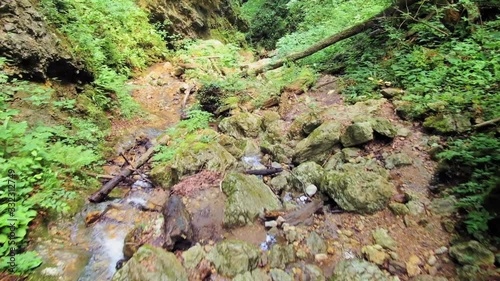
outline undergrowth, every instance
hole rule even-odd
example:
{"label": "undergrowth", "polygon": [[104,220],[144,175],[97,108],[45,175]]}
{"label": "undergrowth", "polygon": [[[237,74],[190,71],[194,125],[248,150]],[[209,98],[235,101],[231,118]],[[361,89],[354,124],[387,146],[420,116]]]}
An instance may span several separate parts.
{"label": "undergrowth", "polygon": [[[3,69],[6,60],[0,57],[0,125],[2,129],[0,136],[0,208],[2,215],[0,219],[0,269],[13,273],[22,274],[39,265],[41,261],[34,252],[26,251],[29,224],[36,216],[38,211],[51,212],[57,214],[64,214],[71,211],[70,204],[76,198],[80,186],[94,186],[96,183],[82,172],[100,161],[99,146],[103,130],[90,121],[78,118],[74,100],[55,99],[55,92],[44,86],[23,81],[9,80]],[[42,121],[35,123],[24,121],[20,111],[13,108],[12,103],[17,99],[33,110],[38,110],[42,107],[46,109],[50,108],[55,111],[70,111],[75,115],[66,126],[58,125],[44,125]],[[9,264],[12,255],[16,265]]]}
{"label": "undergrowth", "polygon": [[41,5],[45,14],[50,22],[61,32],[66,36],[70,44],[69,49],[77,58],[81,58],[89,69],[95,74],[94,88],[92,92],[93,98],[104,108],[111,101],[109,93],[116,94],[121,114],[128,118],[137,112],[138,107],[130,97],[129,90],[124,83],[134,70],[139,70],[143,69],[152,62],[162,57],[166,52],[165,43],[160,33],[149,23],[147,14],[143,11],[131,0],[118,1],[106,0],[73,1],[68,0],[42,0]]}

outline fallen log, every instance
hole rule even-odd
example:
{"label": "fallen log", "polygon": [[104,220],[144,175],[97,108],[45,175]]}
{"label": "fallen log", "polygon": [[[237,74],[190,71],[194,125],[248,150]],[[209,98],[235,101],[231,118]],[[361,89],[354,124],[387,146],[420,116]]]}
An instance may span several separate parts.
{"label": "fallen log", "polygon": [[284,216],[285,221],[290,225],[294,226],[303,223],[307,223],[318,210],[323,207],[323,201],[317,200],[315,200],[305,205],[299,209],[292,212]]}
{"label": "fallen log", "polygon": [[122,181],[126,178],[131,175],[139,168],[149,161],[149,160],[153,155],[157,146],[159,145],[166,144],[169,139],[167,135],[158,140],[157,144],[149,148],[137,161],[137,162],[122,169],[119,174],[114,177],[100,188],[97,192],[94,193],[88,198],[90,202],[97,203],[104,201],[110,192]]}
{"label": "fallen log", "polygon": [[474,125],[473,126],[474,129],[476,129],[491,125],[495,125],[493,124],[500,122],[500,117],[498,118],[497,118],[487,121]]}
{"label": "fallen log", "polygon": [[268,168],[268,169],[250,170],[246,170],[245,172],[246,174],[255,175],[263,175],[261,176],[271,175],[282,172],[284,170],[281,168]]}
{"label": "fallen log", "polygon": [[287,62],[292,62],[304,58],[328,47],[338,42],[349,38],[375,26],[377,21],[381,18],[391,14],[399,10],[404,10],[409,6],[419,1],[420,0],[401,0],[394,6],[392,6],[384,10],[378,14],[361,23],[354,26],[339,33],[333,35],[319,42],[303,51],[292,53],[280,59],[274,61],[272,60],[268,63],[262,64],[258,62],[253,64],[260,66],[252,68],[252,65],[248,65],[241,68],[248,68],[246,72],[257,75],[265,71],[275,69],[281,67]]}

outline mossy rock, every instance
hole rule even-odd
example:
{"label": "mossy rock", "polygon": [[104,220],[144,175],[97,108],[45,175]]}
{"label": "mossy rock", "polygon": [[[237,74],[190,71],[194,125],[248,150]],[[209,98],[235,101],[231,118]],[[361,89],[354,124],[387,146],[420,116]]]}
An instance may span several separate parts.
{"label": "mossy rock", "polygon": [[355,123],[347,127],[346,131],[340,138],[341,142],[344,147],[349,147],[365,143],[373,140],[373,130],[372,126],[370,122],[358,122],[360,123]]}
{"label": "mossy rock", "polygon": [[349,260],[343,260],[336,265],[332,276],[331,281],[368,281],[366,280],[375,281],[391,281],[396,279],[391,278],[386,275],[374,264],[363,260],[357,259],[351,259]]}
{"label": "mossy rock", "polygon": [[393,169],[397,167],[409,165],[411,165],[413,162],[412,158],[407,154],[405,153],[395,153],[385,157],[385,167],[388,169]]}
{"label": "mossy rock", "polygon": [[298,164],[309,161],[313,161],[321,163],[327,158],[334,146],[338,144],[340,140],[341,125],[335,121],[331,120],[325,122],[313,131],[309,136],[298,143],[295,148],[295,153],[293,157],[293,163]]}
{"label": "mossy rock", "polygon": [[379,134],[390,138],[394,138],[397,134],[397,128],[388,120],[384,118],[374,118],[369,120],[370,123],[374,131]]}
{"label": "mossy rock", "polygon": [[[236,240],[225,240],[216,245],[208,254],[206,257],[212,263],[219,274],[229,277],[233,277],[239,274],[254,270],[258,266],[258,262],[260,257],[260,250],[255,246],[247,242]],[[154,278],[149,280],[155,280]]]}
{"label": "mossy rock", "polygon": [[222,146],[232,155],[236,158],[240,158],[242,157],[244,153],[243,149],[245,148],[245,140],[237,139],[233,137],[227,135],[221,134],[218,138],[218,143]]}
{"label": "mossy rock", "polygon": [[460,243],[451,247],[449,251],[451,257],[455,258],[460,264],[465,265],[493,265],[495,261],[495,257],[493,253],[480,243],[476,241],[472,240],[471,241]]}
{"label": "mossy rock", "polygon": [[260,179],[255,176],[236,173],[229,173],[225,178],[222,184],[222,190],[228,197],[225,205],[224,216],[224,225],[228,227],[243,225],[251,223],[261,214],[266,210],[278,210],[282,208],[280,201],[267,185],[263,183]]}
{"label": "mossy rock", "polygon": [[419,105],[412,103],[414,102],[398,100],[393,102],[396,108],[396,112],[402,119],[409,120],[418,119],[423,117],[427,111],[426,107]]}
{"label": "mossy rock", "polygon": [[319,186],[323,177],[324,171],[322,167],[318,164],[314,162],[310,161],[301,164],[292,171],[294,176],[290,177],[292,183],[295,189],[296,190],[302,192],[305,187],[309,184],[313,184]]}
{"label": "mossy rock", "polygon": [[114,281],[136,281],[153,280],[176,281],[186,281],[188,280],[186,271],[173,253],[165,251],[165,250],[148,245],[144,245],[133,256],[120,270],[116,272],[112,279]]}
{"label": "mossy rock", "polygon": [[381,210],[385,208],[394,193],[394,186],[388,180],[386,171],[382,168],[378,170],[367,170],[363,165],[344,164],[340,170],[336,171],[330,171],[326,172],[319,188],[330,197],[344,210],[357,212],[362,214],[367,213],[373,213]]}
{"label": "mossy rock", "polygon": [[262,142],[261,140],[260,148],[262,152],[268,154],[272,156],[273,160],[282,163],[289,163],[291,162],[291,158],[294,152],[294,150],[286,144],[284,143],[271,144],[271,143],[265,140],[263,140]]}
{"label": "mossy rock", "polygon": [[313,111],[313,112],[304,113],[298,116],[292,123],[290,127],[288,132],[288,136],[292,139],[297,139],[295,140],[301,139],[309,135],[315,129],[321,125],[323,121],[319,117],[317,112]]}
{"label": "mossy rock", "polygon": [[438,114],[440,115],[430,116],[426,118],[423,124],[424,128],[433,130],[438,133],[444,134],[457,133],[465,132],[471,128],[471,124],[469,116],[460,114]]}
{"label": "mossy rock", "polygon": [[219,129],[224,133],[235,138],[248,137],[254,138],[258,136],[261,129],[262,121],[262,117],[249,113],[245,112],[243,113],[239,113],[233,116],[223,119],[219,124]]}

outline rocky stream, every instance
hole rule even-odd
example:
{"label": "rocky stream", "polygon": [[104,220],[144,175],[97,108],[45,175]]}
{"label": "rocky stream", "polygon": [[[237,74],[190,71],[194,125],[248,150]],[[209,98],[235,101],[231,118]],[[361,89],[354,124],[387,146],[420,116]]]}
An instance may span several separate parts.
{"label": "rocky stream", "polygon": [[[155,165],[147,164],[113,192],[109,200],[98,204],[87,203],[74,219],[52,222],[36,243],[36,249],[46,262],[36,271],[41,280],[223,280],[343,280],[412,280],[429,281],[456,280],[456,263],[491,265],[494,261],[493,253],[475,241],[450,246],[454,229],[455,208],[453,199],[440,199],[433,196],[436,162],[431,159],[440,146],[440,137],[427,135],[419,125],[401,120],[389,99],[371,100],[350,105],[344,103],[336,85],[336,77],[325,75],[307,93],[284,92],[277,106],[257,110],[240,108],[213,126],[218,132],[217,140],[200,149],[188,148],[170,164]],[[148,115],[139,119],[113,123],[113,132],[124,137],[115,149],[129,159],[137,159],[164,130],[179,121],[184,89],[188,83],[177,78],[170,62],[152,66],[144,75],[129,82],[136,87],[132,95]],[[104,172],[115,175],[125,163],[123,156],[108,161]],[[276,173],[268,175],[251,175],[248,171],[275,169]],[[464,269],[462,275],[474,278],[475,274]],[[472,261],[466,258],[471,255],[478,256]]]}

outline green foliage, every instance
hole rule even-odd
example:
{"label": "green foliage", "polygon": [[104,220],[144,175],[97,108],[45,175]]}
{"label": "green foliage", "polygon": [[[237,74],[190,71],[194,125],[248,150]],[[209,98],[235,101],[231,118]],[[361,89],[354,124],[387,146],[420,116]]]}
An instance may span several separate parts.
{"label": "green foliage", "polygon": [[[63,126],[51,126],[30,124],[26,121],[18,121],[19,111],[11,108],[11,102],[20,94],[29,95],[24,100],[30,106],[52,106],[66,110],[75,102],[65,103],[50,102],[52,91],[38,85],[16,80],[9,82],[7,77],[3,70],[4,59],[0,59],[0,126],[2,130],[0,137],[0,208],[2,215],[0,219],[0,270],[8,269],[6,265],[11,246],[16,249],[16,273],[23,273],[39,265],[41,261],[33,252],[22,252],[26,246],[26,238],[29,223],[36,217],[37,211],[43,209],[60,213],[67,213],[70,209],[68,202],[76,198],[76,192],[68,188],[84,167],[90,167],[101,158],[94,148],[101,137],[97,134],[84,138],[80,135],[75,135],[71,129]],[[15,233],[15,239],[7,239],[13,229]],[[82,123],[75,116],[72,120],[75,124]],[[16,218],[12,229],[9,218]],[[86,120],[86,125],[90,127],[91,122]],[[15,211],[11,212],[11,207],[15,205]]]}
{"label": "green foliage", "polygon": [[41,4],[46,16],[68,39],[71,46],[71,50],[76,57],[82,58],[86,65],[95,75],[95,102],[105,109],[110,101],[107,92],[116,93],[121,113],[128,118],[137,110],[137,106],[130,97],[129,90],[125,87],[124,83],[131,73],[131,70],[143,69],[149,64],[163,55],[166,51],[165,44],[162,37],[149,22],[147,14],[143,11],[131,0],[118,1],[106,0],[73,1],[68,0],[42,0]]}
{"label": "green foliage", "polygon": [[466,139],[458,139],[449,143],[448,149],[438,155],[439,159],[446,160],[451,167],[448,171],[451,173],[450,177],[462,179],[464,182],[453,188],[453,192],[460,197],[458,206],[463,208],[467,213],[465,222],[469,233],[474,234],[485,232],[488,228],[488,221],[496,216],[500,214],[495,214],[485,208],[485,201],[495,187],[500,181],[500,176],[498,173],[500,165],[500,140],[493,135],[479,134]]}

